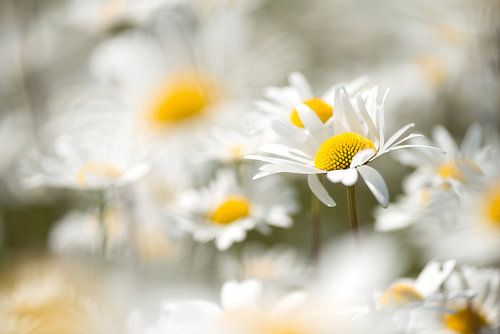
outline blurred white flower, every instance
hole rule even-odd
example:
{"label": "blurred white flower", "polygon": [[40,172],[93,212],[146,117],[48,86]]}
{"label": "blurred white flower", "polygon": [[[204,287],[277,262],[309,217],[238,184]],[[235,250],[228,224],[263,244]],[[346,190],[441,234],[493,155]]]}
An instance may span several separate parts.
{"label": "blurred white flower", "polygon": [[194,240],[204,242],[215,240],[216,247],[220,250],[226,250],[235,242],[240,242],[244,240],[248,231],[255,229],[263,233],[269,233],[272,227],[290,227],[292,223],[291,214],[297,211],[297,207],[292,190],[279,180],[271,180],[267,182],[249,182],[245,180],[239,182],[234,170],[220,170],[208,187],[197,190],[191,190],[180,194],[174,205],[172,214],[179,224],[180,228],[193,236]]}
{"label": "blurred white flower", "polygon": [[372,167],[367,164],[387,153],[399,149],[418,147],[433,148],[426,145],[410,144],[406,143],[409,139],[422,136],[414,133],[406,133],[415,125],[411,123],[401,128],[391,138],[385,139],[385,125],[383,104],[388,92],[384,94],[382,101],[378,101],[378,89],[374,88],[365,93],[351,97],[344,86],[336,88],[334,105],[336,114],[324,121],[314,108],[305,104],[297,104],[296,110],[305,127],[302,132],[283,122],[275,121],[275,127],[286,144],[275,144],[262,147],[261,151],[270,155],[251,155],[246,158],[267,162],[259,168],[259,173],[253,178],[259,178],[277,173],[294,173],[307,175],[310,190],[326,205],[335,207],[335,203],[319,180],[318,175],[323,174],[333,183],[341,183],[347,186],[352,186],[357,182],[359,173],[376,199],[382,206],[386,207],[389,199],[388,189],[381,175]]}
{"label": "blurred white flower", "polygon": [[91,102],[78,107],[82,110],[72,110],[54,119],[41,133],[39,139],[24,166],[25,182],[28,187],[45,186],[90,190],[102,190],[107,188],[121,186],[136,181],[142,177],[149,171],[152,158],[151,146],[147,143],[130,121],[130,118],[124,117],[122,113],[116,112],[116,106],[103,105]]}
{"label": "blurred white flower", "polygon": [[442,306],[449,310],[444,313],[419,319],[421,320],[420,326],[424,329],[417,332],[419,333],[459,334],[478,333],[496,333],[500,328],[500,302],[499,298],[500,288],[500,273],[498,269],[488,268],[478,268],[466,266],[460,266],[446,282],[445,291],[451,291],[470,290],[474,295],[469,298],[464,300],[451,300]]}
{"label": "blurred white flower", "polygon": [[[168,17],[158,23],[157,34],[148,34],[136,32],[126,33],[105,41],[96,48],[91,59],[91,69],[98,79],[115,90],[119,99],[124,100],[137,118],[137,122],[147,124],[153,132],[170,136],[180,133],[184,133],[183,141],[192,140],[197,131],[204,131],[209,127],[239,120],[242,113],[248,109],[255,92],[263,86],[277,81],[289,70],[289,66],[296,63],[297,54],[292,51],[285,37],[277,40],[271,35],[267,38],[256,36],[249,17],[239,10],[226,6],[222,6],[206,17],[193,17],[194,27],[190,26],[184,17]],[[273,53],[268,55],[268,47],[271,43]]]}
{"label": "blurred white flower", "polygon": [[221,274],[227,279],[234,279],[243,280],[254,279],[260,281],[264,284],[268,284],[279,287],[287,287],[305,284],[311,276],[312,269],[306,262],[298,252],[291,248],[287,248],[283,246],[275,246],[271,248],[267,248],[260,245],[249,244],[245,246],[240,259],[233,256],[227,256],[220,259]]}

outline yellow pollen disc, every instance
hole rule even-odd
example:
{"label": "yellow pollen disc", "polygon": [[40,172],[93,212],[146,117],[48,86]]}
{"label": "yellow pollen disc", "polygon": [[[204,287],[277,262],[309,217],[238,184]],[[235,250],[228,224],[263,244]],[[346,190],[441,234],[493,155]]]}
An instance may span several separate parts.
{"label": "yellow pollen disc", "polygon": [[108,163],[96,162],[89,162],[81,167],[77,172],[75,177],[78,184],[82,186],[88,186],[88,182],[89,178],[95,178],[111,180],[115,180],[119,178],[123,173],[121,169],[114,165]]}
{"label": "yellow pollen disc", "polygon": [[196,117],[203,113],[210,103],[210,95],[198,78],[180,78],[164,86],[159,92],[155,98],[150,108],[149,118],[153,123],[161,126],[184,121]]}
{"label": "yellow pollen disc", "polygon": [[486,208],[486,213],[487,217],[493,226],[500,227],[500,184],[497,184],[487,191],[485,200]]}
{"label": "yellow pollen disc", "polygon": [[244,218],[248,216],[250,212],[250,202],[245,198],[241,196],[229,196],[224,202],[217,207],[214,211],[210,213],[209,218],[214,223],[223,225],[230,224],[239,219]]}
{"label": "yellow pollen disc", "polygon": [[[319,98],[312,98],[304,101],[303,103],[313,110],[318,116],[323,123],[327,122],[333,115],[333,108],[325,102]],[[304,128],[304,125],[301,120],[299,116],[298,112],[295,107],[292,111],[290,118],[291,123],[300,128]]]}
{"label": "yellow pollen disc", "polygon": [[379,304],[386,306],[395,306],[422,301],[423,297],[412,285],[403,283],[395,283],[385,290],[379,300]]}
{"label": "yellow pollen disc", "polygon": [[454,179],[458,180],[462,179],[463,176],[460,170],[458,165],[453,161],[450,161],[440,165],[437,172],[440,177],[444,179]]}
{"label": "yellow pollen disc", "polygon": [[354,156],[360,151],[366,149],[371,149],[375,150],[375,146],[371,140],[359,134],[349,132],[333,136],[322,143],[315,154],[314,163],[316,168],[327,171],[336,170],[347,169],[350,165]]}
{"label": "yellow pollen disc", "polygon": [[463,308],[457,309],[455,313],[449,314],[445,314],[443,317],[443,322],[446,328],[460,334],[474,334],[479,333],[480,329],[489,325],[488,321],[485,316],[478,311],[470,307]]}
{"label": "yellow pollen disc", "polygon": [[443,85],[446,80],[447,76],[447,71],[443,60],[436,56],[428,55],[417,59],[417,63],[422,71],[424,76],[429,82],[431,84],[435,87],[439,87]]}

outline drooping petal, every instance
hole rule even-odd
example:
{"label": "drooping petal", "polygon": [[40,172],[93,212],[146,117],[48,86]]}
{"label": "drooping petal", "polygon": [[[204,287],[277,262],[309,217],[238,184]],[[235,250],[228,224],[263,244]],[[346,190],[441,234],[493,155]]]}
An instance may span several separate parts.
{"label": "drooping petal", "polygon": [[312,90],[308,82],[302,73],[298,72],[294,72],[289,76],[289,80],[292,86],[296,88],[300,93],[302,98],[305,100],[313,97]]}
{"label": "drooping petal", "polygon": [[310,108],[304,104],[297,104],[296,108],[302,122],[309,133],[316,141],[319,145],[329,138],[326,128],[317,114]]}
{"label": "drooping petal", "polygon": [[315,196],[324,204],[330,207],[332,207],[336,206],[336,202],[333,199],[329,194],[325,188],[321,183],[317,175],[308,175],[307,179],[309,187]]}
{"label": "drooping petal", "polygon": [[377,153],[372,149],[366,149],[358,152],[353,158],[351,162],[350,167],[351,168],[357,167],[364,164],[365,163]]}
{"label": "drooping petal", "polygon": [[364,165],[357,168],[369,189],[372,193],[377,201],[384,207],[388,207],[389,195],[387,186],[383,178],[378,171],[371,167],[366,165]]}
{"label": "drooping petal", "polygon": [[358,177],[358,173],[356,169],[357,168],[348,168],[350,169],[340,170],[334,170],[327,173],[327,177],[331,182],[336,183],[341,183],[346,186],[350,186],[354,185],[357,181]]}
{"label": "drooping petal", "polygon": [[450,156],[454,156],[457,154],[458,148],[455,141],[447,130],[442,126],[436,126],[433,132],[433,136],[435,140],[439,147],[447,152]]}

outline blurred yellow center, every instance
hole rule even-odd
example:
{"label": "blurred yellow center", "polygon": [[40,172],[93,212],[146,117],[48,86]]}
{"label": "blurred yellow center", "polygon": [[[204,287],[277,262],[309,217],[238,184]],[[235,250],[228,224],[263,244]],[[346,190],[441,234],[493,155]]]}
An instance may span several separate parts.
{"label": "blurred yellow center", "polygon": [[462,179],[463,176],[458,166],[454,161],[452,161],[444,163],[438,167],[438,176],[444,179],[454,179],[458,180]]}
{"label": "blurred yellow center", "polygon": [[209,218],[212,221],[217,224],[221,224],[223,225],[230,224],[239,219],[244,218],[248,216],[250,211],[250,202],[245,198],[241,196],[229,196],[226,200],[210,213]]}
{"label": "blurred yellow center", "polygon": [[395,283],[385,290],[379,300],[379,304],[386,306],[393,306],[404,305],[404,304],[417,302],[423,300],[423,296],[415,289],[415,287],[409,284],[401,283]]}
{"label": "blurred yellow center", "polygon": [[490,188],[486,195],[485,201],[486,205],[486,214],[490,222],[496,227],[500,227],[500,183]]}
{"label": "blurred yellow center", "polygon": [[[319,98],[312,98],[302,102],[306,105],[317,114],[320,119],[323,123],[327,122],[333,115],[333,108],[325,102]],[[295,107],[292,111],[290,118],[291,123],[300,128],[304,128],[304,125],[301,120],[299,116],[298,112]]]}
{"label": "blurred yellow center", "polygon": [[371,140],[363,136],[356,133],[349,132],[333,136],[322,143],[315,154],[314,163],[316,168],[327,171],[336,170],[347,169],[350,165],[354,156],[360,151],[366,149],[371,149],[375,150],[375,146]]}
{"label": "blurred yellow center", "polygon": [[470,307],[457,309],[455,313],[449,314],[445,314],[443,317],[443,322],[446,328],[460,334],[474,334],[479,333],[480,329],[484,327],[489,325],[488,321],[485,316],[478,311]]}
{"label": "blurred yellow center", "polygon": [[436,56],[431,55],[421,56],[418,60],[417,58],[417,63],[422,71],[423,75],[428,82],[435,87],[440,87],[445,83],[447,75],[447,71],[443,60]]}
{"label": "blurred yellow center", "polygon": [[124,172],[118,167],[114,165],[108,163],[100,162],[89,162],[81,167],[77,172],[75,177],[78,184],[82,186],[87,186],[88,184],[89,178],[104,179],[111,180],[115,180],[119,178]]}
{"label": "blurred yellow center", "polygon": [[159,92],[155,98],[149,113],[150,120],[155,124],[160,125],[166,125],[191,119],[203,113],[210,103],[210,97],[206,89],[197,78],[183,77],[164,86]]}

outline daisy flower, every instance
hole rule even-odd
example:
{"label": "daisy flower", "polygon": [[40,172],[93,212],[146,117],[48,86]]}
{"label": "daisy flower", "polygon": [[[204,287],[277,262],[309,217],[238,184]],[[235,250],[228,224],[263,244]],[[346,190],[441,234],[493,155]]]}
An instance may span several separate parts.
{"label": "daisy flower", "polygon": [[216,248],[222,251],[227,250],[233,243],[244,241],[248,231],[255,229],[263,233],[269,233],[272,227],[290,227],[292,223],[291,215],[297,210],[293,192],[279,180],[274,180],[270,182],[261,182],[245,184],[238,183],[236,174],[231,170],[223,170],[218,172],[215,178],[208,187],[197,190],[192,190],[180,194],[173,207],[173,218],[177,220],[181,229],[193,236],[194,240],[201,242],[215,240]]}
{"label": "daisy flower", "polygon": [[260,148],[265,155],[251,155],[246,158],[266,162],[266,164],[260,167],[259,172],[254,178],[259,178],[277,173],[294,173],[307,175],[308,183],[311,190],[323,203],[329,206],[335,206],[335,203],[319,180],[318,175],[326,175],[329,180],[334,183],[341,183],[346,186],[354,186],[360,174],[370,190],[380,204],[386,208],[388,201],[388,189],[381,175],[369,164],[388,152],[400,149],[415,147],[429,147],[425,145],[410,144],[406,141],[422,135],[407,132],[415,125],[411,123],[401,128],[391,138],[386,138],[383,104],[387,94],[387,91],[379,102],[377,87],[351,98],[345,86],[340,86],[336,91],[334,104],[335,112],[331,120],[325,123],[314,107],[309,106],[305,103],[296,105],[296,109],[304,128],[300,136],[295,136],[293,132],[287,131],[289,127],[282,126],[283,122],[275,121],[274,126],[286,144],[276,144]]}
{"label": "daisy flower", "polygon": [[443,126],[436,126],[433,131],[433,142],[425,138],[421,139],[424,144],[439,147],[447,154],[443,155],[436,155],[424,150],[415,150],[410,154],[407,152],[401,152],[396,156],[403,164],[417,168],[408,181],[409,191],[424,187],[434,187],[439,186],[445,188],[451,187],[458,191],[461,185],[469,183],[483,173],[482,167],[486,165],[490,159],[489,151],[491,150],[491,146],[482,144],[482,130],[478,123],[470,126],[465,136],[460,145],[456,142],[448,131]]}
{"label": "daisy flower", "polygon": [[240,280],[247,280],[252,279],[257,280],[265,284],[268,283],[274,286],[284,286],[286,287],[304,283],[309,276],[311,271],[305,261],[294,249],[281,246],[275,246],[271,248],[267,248],[260,245],[255,245],[251,244],[244,248],[241,258],[229,257],[221,258],[221,263],[220,265],[222,274],[227,278],[236,278]]}
{"label": "daisy flower", "polygon": [[473,296],[466,300],[450,300],[443,306],[450,311],[424,320],[422,324],[427,329],[427,333],[450,334],[496,333],[500,327],[500,302],[499,298],[500,288],[500,273],[498,269],[488,268],[480,268],[465,266],[460,266],[446,282],[446,291],[454,291],[468,289],[473,292]]}
{"label": "daisy flower", "polygon": [[401,279],[394,282],[386,289],[381,293],[377,299],[378,306],[383,308],[387,307],[391,308],[425,303],[435,301],[442,297],[438,296],[439,289],[451,274],[455,267],[455,261],[447,261],[442,263],[434,261],[430,261],[423,269],[416,279]]}
{"label": "daisy flower", "polygon": [[130,118],[124,118],[122,114],[115,111],[116,106],[88,103],[71,112],[57,117],[42,130],[37,144],[28,158],[24,167],[26,185],[33,187],[47,185],[45,186],[87,190],[102,190],[112,187],[117,187],[131,183],[143,177],[149,170],[152,158],[151,153],[151,146],[141,139],[137,130],[130,122]]}
{"label": "daisy flower", "polygon": [[[257,88],[278,81],[297,60],[297,53],[293,52],[286,37],[281,36],[279,41],[272,38],[257,38],[257,32],[252,29],[248,17],[239,10],[226,6],[219,6],[208,15],[203,17],[196,16],[190,17],[195,25],[190,26],[184,17],[173,16],[158,22],[158,27],[150,34],[137,32],[125,33],[105,41],[94,50],[90,63],[91,70],[102,84],[114,90],[118,99],[123,100],[136,117],[138,125],[146,123],[154,134],[166,135],[170,136],[181,133],[188,134],[182,138],[192,138],[194,134],[216,125],[229,124],[240,117],[249,107]],[[268,52],[272,44],[272,55]]]}

